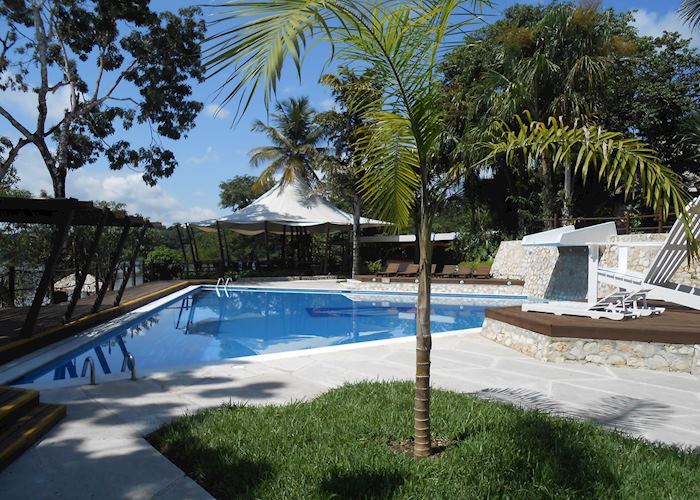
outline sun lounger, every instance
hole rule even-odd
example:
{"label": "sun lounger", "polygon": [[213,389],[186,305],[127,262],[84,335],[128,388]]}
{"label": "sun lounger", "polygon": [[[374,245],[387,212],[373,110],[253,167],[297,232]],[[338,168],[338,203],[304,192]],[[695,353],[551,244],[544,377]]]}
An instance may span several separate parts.
{"label": "sun lounger", "polygon": [[611,294],[591,305],[585,302],[563,301],[555,301],[544,303],[527,303],[520,306],[524,312],[538,312],[559,315],[581,316],[596,319],[622,320],[628,318],[635,318],[663,313],[664,308],[651,308],[646,305],[646,296],[648,289],[630,293],[618,291]]}
{"label": "sun lounger", "polygon": [[477,278],[483,279],[487,279],[491,277],[491,266],[487,265],[481,265],[476,268],[476,269],[473,274],[474,277]]}
{"label": "sun lounger", "polygon": [[454,264],[446,264],[439,273],[434,273],[435,277],[447,278],[452,276],[458,269],[458,265]]}
{"label": "sun lounger", "polygon": [[470,278],[473,276],[473,272],[471,266],[467,265],[458,265],[455,270],[451,275],[451,277],[456,278]]}
{"label": "sun lounger", "polygon": [[400,264],[401,263],[395,262],[391,262],[386,265],[386,266],[384,270],[378,273],[379,276],[395,276],[399,272]]}
{"label": "sun lounger", "polygon": [[404,277],[415,276],[417,275],[419,270],[419,264],[409,263],[405,270],[401,271],[399,271],[396,275],[400,277]]}

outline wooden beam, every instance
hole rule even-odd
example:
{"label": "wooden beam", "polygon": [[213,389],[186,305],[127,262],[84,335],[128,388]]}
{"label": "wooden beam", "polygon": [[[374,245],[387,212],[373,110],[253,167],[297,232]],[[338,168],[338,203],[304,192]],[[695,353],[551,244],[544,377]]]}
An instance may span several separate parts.
{"label": "wooden beam", "polygon": [[227,269],[232,269],[232,267],[230,251],[227,239],[226,232],[225,228],[222,228],[222,233],[223,241],[226,266]]}
{"label": "wooden beam", "polygon": [[30,308],[25,319],[21,332],[21,336],[30,336],[33,331],[47,290],[52,282],[54,272],[67,238],[73,217],[75,212],[75,208],[69,208],[63,215],[63,219],[58,225],[54,237],[52,248],[36,291]]}
{"label": "wooden beam", "polygon": [[330,254],[330,241],[329,239],[330,225],[326,224],[325,244],[326,246],[325,250],[324,269],[324,274],[327,274],[329,272]]}
{"label": "wooden beam", "polygon": [[[86,260],[82,270],[76,269],[76,277],[75,287],[68,305],[63,317],[63,322],[66,323],[70,320],[80,296],[95,255],[97,251],[99,244],[108,215],[108,212],[105,208],[103,215],[95,229],[94,237],[88,249]],[[95,279],[95,286],[97,291],[98,283],[96,274]]]}
{"label": "wooden beam", "polygon": [[105,296],[110,283],[116,271],[116,269],[119,263],[119,259],[127,238],[130,227],[128,223],[123,226],[121,234],[114,252],[110,259],[109,266],[101,287],[100,287],[95,301],[92,308],[91,312],[94,313],[98,311]]}
{"label": "wooden beam", "polygon": [[199,273],[200,268],[199,263],[194,244],[193,240],[194,240],[193,232],[191,231],[191,227],[186,222],[185,226],[185,230],[188,236],[189,244],[190,249],[193,261],[194,270]]}
{"label": "wooden beam", "polygon": [[131,275],[134,270],[141,243],[148,228],[148,225],[143,225],[137,236],[127,270],[120,285],[117,295],[113,304],[115,307],[119,305]]}
{"label": "wooden beam", "polygon": [[283,269],[287,265],[286,258],[286,231],[287,227],[283,225],[283,231],[281,237],[281,249],[282,265]]}

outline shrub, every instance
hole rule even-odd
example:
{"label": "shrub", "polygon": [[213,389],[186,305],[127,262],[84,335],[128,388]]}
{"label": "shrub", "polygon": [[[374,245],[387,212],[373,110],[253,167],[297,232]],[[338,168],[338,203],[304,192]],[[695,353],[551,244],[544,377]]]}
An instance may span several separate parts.
{"label": "shrub", "polygon": [[366,261],[365,263],[369,274],[378,274],[382,269],[382,263],[381,258],[380,260],[372,261]]}
{"label": "shrub", "polygon": [[163,246],[157,246],[147,255],[144,264],[144,272],[148,280],[168,280],[180,277],[183,270],[183,262],[182,257],[179,252],[170,248]]}

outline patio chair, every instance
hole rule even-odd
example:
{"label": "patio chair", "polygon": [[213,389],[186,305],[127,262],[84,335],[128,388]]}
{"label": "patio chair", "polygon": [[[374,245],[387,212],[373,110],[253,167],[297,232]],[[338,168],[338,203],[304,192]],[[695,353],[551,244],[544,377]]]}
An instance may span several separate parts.
{"label": "patio chair", "polygon": [[[687,240],[684,224],[681,220],[677,220],[663,243],[659,252],[648,269],[643,273],[634,272],[627,269],[626,256],[620,256],[620,261],[617,269],[597,268],[597,277],[600,282],[612,285],[624,290],[635,292],[642,290],[647,290],[645,297],[669,302],[700,310],[700,287],[677,284],[671,281],[674,275],[681,265],[689,258]],[[689,215],[689,226],[693,237],[700,240],[700,196],[689,204],[686,208]],[[633,241],[625,246],[637,246]]]}
{"label": "patio chair", "polygon": [[411,263],[407,265],[407,267],[403,270],[398,272],[397,275],[399,277],[410,277],[415,276],[417,275],[419,270],[419,265],[417,264]]}
{"label": "patio chair", "polygon": [[487,279],[491,277],[491,266],[489,265],[479,265],[476,269],[473,274],[474,278]]}
{"label": "patio chair", "polygon": [[399,271],[400,266],[400,262],[388,262],[384,270],[379,272],[378,275],[381,276],[396,276]]}
{"label": "patio chair", "polygon": [[450,277],[457,271],[459,266],[456,264],[447,264],[443,266],[441,271],[437,273],[433,273],[435,277],[445,278],[449,278]]}

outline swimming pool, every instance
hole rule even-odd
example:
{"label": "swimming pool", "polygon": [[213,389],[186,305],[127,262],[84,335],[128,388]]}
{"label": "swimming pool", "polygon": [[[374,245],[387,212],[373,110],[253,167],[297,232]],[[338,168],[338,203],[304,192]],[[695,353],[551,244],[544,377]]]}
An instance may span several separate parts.
{"label": "swimming pool", "polygon": [[[151,372],[176,370],[234,358],[410,336],[415,335],[415,294],[405,293],[307,291],[276,289],[236,289],[221,293],[206,287],[200,287],[174,299],[132,321],[125,323],[91,339],[79,347],[12,380],[10,384],[43,387],[86,383],[81,371],[88,355],[94,362],[98,379],[126,377],[128,371],[124,359],[130,352],[136,360],[139,375]],[[435,333],[481,327],[486,307],[519,303],[517,297],[434,295],[432,299],[431,329]]]}

